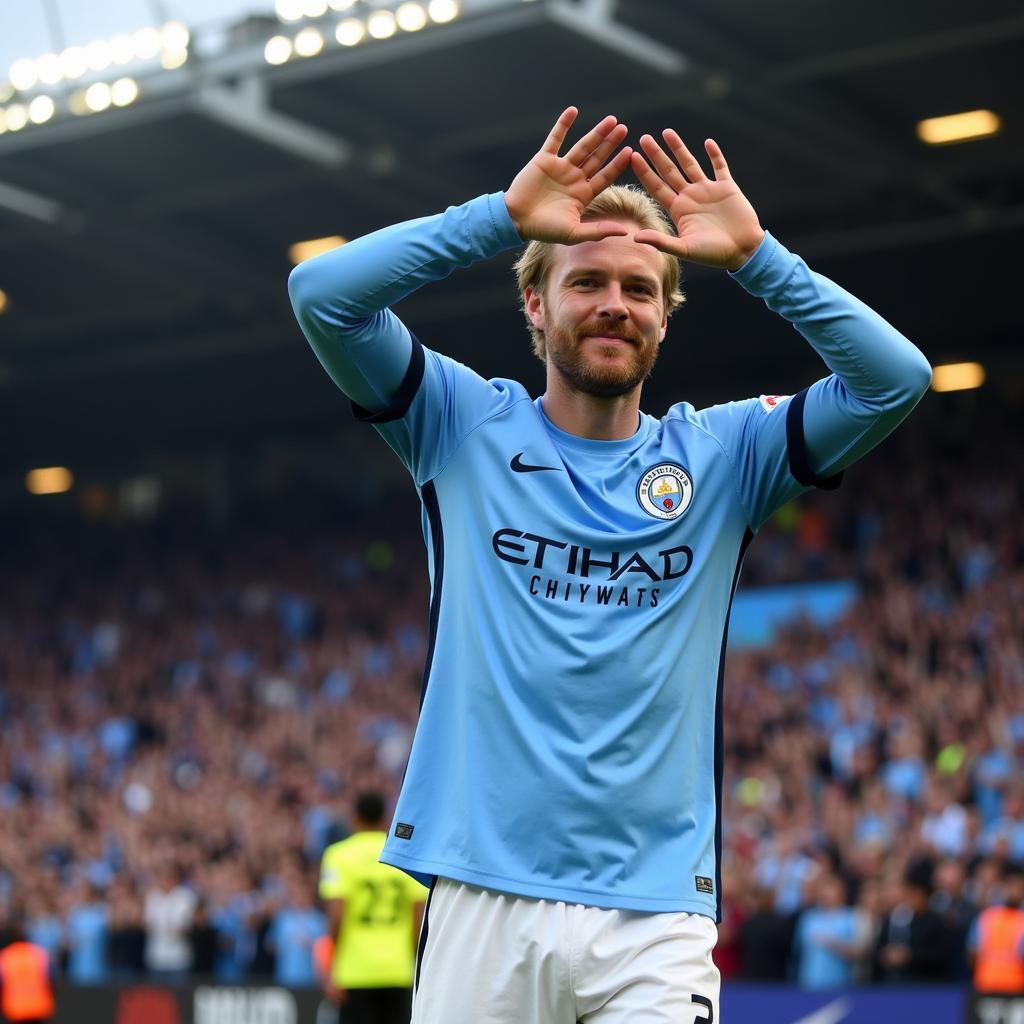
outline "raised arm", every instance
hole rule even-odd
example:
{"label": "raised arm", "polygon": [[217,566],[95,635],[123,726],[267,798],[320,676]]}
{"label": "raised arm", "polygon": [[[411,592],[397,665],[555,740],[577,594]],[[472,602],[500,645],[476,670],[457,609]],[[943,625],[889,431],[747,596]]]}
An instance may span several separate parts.
{"label": "raised arm", "polygon": [[733,179],[720,147],[710,138],[704,144],[714,172],[709,177],[675,131],[667,130],[662,134],[672,158],[648,135],[639,140],[646,158],[634,152],[633,167],[645,189],[667,209],[678,230],[678,237],[651,231],[639,231],[634,238],[681,258],[725,269],[748,291],[790,322],[820,355],[834,376],[822,379],[798,397],[797,413],[809,465],[804,467],[802,483],[815,483],[849,465],[891,432],[919,401],[932,379],[928,361],[912,343],[874,311],[827,278],[810,270],[804,261],[785,249],[761,227],[756,213]]}
{"label": "raised arm", "polygon": [[561,157],[559,151],[578,113],[571,106],[560,116],[541,149],[516,177],[506,193],[488,194],[434,216],[401,223],[373,233],[299,265],[289,276],[289,293],[297,319],[321,363],[341,390],[370,413],[387,408],[406,375],[413,347],[409,331],[388,308],[427,282],[443,279],[456,268],[491,257],[532,237],[573,243],[625,232],[620,224],[581,223],[581,215],[588,203],[627,167],[631,153],[628,147],[612,155],[627,131],[614,117],[606,117]]}

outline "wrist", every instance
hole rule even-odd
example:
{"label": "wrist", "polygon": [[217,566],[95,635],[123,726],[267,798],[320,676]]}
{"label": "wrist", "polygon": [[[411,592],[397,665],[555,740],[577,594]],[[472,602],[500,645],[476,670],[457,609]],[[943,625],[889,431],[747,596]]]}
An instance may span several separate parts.
{"label": "wrist", "polygon": [[729,272],[734,273],[743,267],[753,256],[765,238],[766,232],[762,229],[758,228],[757,235],[741,248],[734,260],[729,263],[726,268]]}
{"label": "wrist", "polygon": [[511,203],[507,192],[503,194],[503,198],[506,210],[519,237],[523,239],[522,228],[522,222],[520,213],[515,206],[514,201]]}

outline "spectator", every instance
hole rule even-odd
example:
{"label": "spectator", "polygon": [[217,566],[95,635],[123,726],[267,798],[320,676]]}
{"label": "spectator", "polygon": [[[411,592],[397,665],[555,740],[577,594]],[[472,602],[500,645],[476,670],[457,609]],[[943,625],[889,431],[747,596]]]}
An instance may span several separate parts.
{"label": "spectator", "polygon": [[814,877],[816,870],[814,861],[797,846],[796,839],[790,830],[782,830],[775,838],[772,851],[767,851],[757,867],[757,883],[773,888],[775,892],[775,908],[780,914],[787,915],[796,913],[802,905],[805,885]]}
{"label": "spectator", "polygon": [[56,1010],[51,976],[52,970],[50,960],[45,949],[29,941],[20,925],[16,925],[11,935],[12,941],[0,950],[0,1012],[9,1024],[43,1024],[51,1019]]}
{"label": "spectator", "polygon": [[901,899],[889,912],[883,923],[879,937],[876,958],[882,980],[889,983],[926,982],[937,982],[948,979],[951,954],[949,935],[939,915],[929,909],[930,888],[923,869],[918,868],[908,872],[903,884]]}
{"label": "spectator", "polygon": [[957,858],[967,855],[969,838],[968,825],[968,815],[964,807],[955,800],[949,791],[947,784],[934,781],[929,785],[926,797],[926,814],[921,825],[921,837],[934,853],[940,856]]}
{"label": "spectator", "polygon": [[262,904],[262,895],[249,873],[238,864],[226,864],[222,872],[223,881],[216,885],[211,920],[217,930],[219,938],[215,969],[216,978],[221,982],[236,983],[245,978],[255,954],[255,930],[259,911]]}
{"label": "spectator", "polygon": [[192,974],[204,978],[214,977],[220,942],[220,935],[210,919],[207,905],[203,900],[196,904],[195,913],[188,934]]}
{"label": "spectator", "polygon": [[974,987],[977,992],[1016,995],[1024,994],[1024,869],[1015,867],[1008,871],[1004,880],[1005,894],[1002,904],[986,908],[975,921],[970,931],[967,944],[974,967]]}
{"label": "spectator", "polygon": [[854,966],[855,983],[866,983],[871,981],[873,969],[872,952],[876,948],[883,924],[884,915],[883,910],[882,887],[878,880],[870,877],[861,882],[856,905],[856,913],[858,936],[861,954]]}
{"label": "spectator", "polygon": [[977,906],[966,896],[966,869],[962,863],[954,859],[945,859],[936,866],[934,877],[934,887],[929,906],[941,918],[948,933],[951,949],[953,953],[951,967],[953,979],[966,981],[970,976],[967,961],[963,954],[967,947],[967,937],[970,926],[977,913]]}
{"label": "spectator", "polygon": [[999,856],[1017,863],[1024,863],[1024,785],[1018,784],[1007,792],[1002,802],[1003,806],[1002,812],[990,822],[982,831],[977,844],[980,852],[987,856]]}
{"label": "spectator", "polygon": [[998,745],[992,742],[991,729],[985,728],[983,735],[985,740],[984,749],[975,759],[972,765],[972,773],[974,785],[974,799],[979,809],[983,828],[993,823],[1001,817],[1004,794],[1019,768],[1011,752],[1006,746]]}
{"label": "spectator", "polygon": [[862,932],[855,909],[847,904],[846,887],[842,879],[832,874],[821,874],[815,882],[817,897],[815,904],[800,915],[795,932],[794,951],[797,962],[796,978],[800,986],[807,989],[828,989],[848,987],[854,982],[855,964],[864,951],[862,944]]}
{"label": "spectator", "polygon": [[88,882],[80,883],[81,896],[68,912],[65,928],[66,939],[68,946],[68,979],[76,984],[95,985],[104,983],[108,978],[107,948],[109,937],[109,910],[102,890]]}
{"label": "spectator", "polygon": [[28,910],[25,925],[25,933],[28,941],[46,951],[51,967],[51,973],[56,973],[65,941],[64,925],[48,892],[39,891],[29,896],[27,903]]}
{"label": "spectator", "polygon": [[327,920],[325,914],[315,907],[310,887],[304,878],[292,878],[288,884],[288,898],[273,917],[266,941],[275,956],[274,978],[278,984],[291,987],[313,987],[317,980],[313,954],[313,948],[316,940],[327,933]]}
{"label": "spectator", "polygon": [[112,977],[123,979],[135,978],[143,973],[146,935],[142,922],[142,903],[128,884],[115,883],[111,896],[110,907],[109,958]]}
{"label": "spectator", "polygon": [[145,894],[144,923],[146,935],[145,964],[148,971],[168,981],[183,980],[191,965],[191,952],[188,937],[195,911],[197,900],[194,892],[183,884],[179,868],[165,864],[158,870],[158,883]]}
{"label": "spectator", "polygon": [[741,926],[741,944],[743,952],[743,980],[770,981],[784,981],[787,977],[795,921],[794,917],[781,914],[775,909],[775,892],[767,886],[755,886],[751,900],[753,909]]}
{"label": "spectator", "polygon": [[924,794],[926,775],[926,767],[921,755],[922,747],[921,740],[913,729],[905,727],[897,732],[891,739],[889,759],[883,770],[883,777],[886,788],[894,796],[915,802],[920,802]]}

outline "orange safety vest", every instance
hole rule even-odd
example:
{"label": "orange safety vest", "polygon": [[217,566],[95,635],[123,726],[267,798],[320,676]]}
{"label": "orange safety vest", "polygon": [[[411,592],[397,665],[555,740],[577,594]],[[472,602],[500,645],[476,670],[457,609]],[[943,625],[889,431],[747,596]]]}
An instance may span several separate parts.
{"label": "orange safety vest", "polygon": [[11,1022],[47,1019],[53,1015],[55,1008],[53,993],[48,972],[48,958],[46,952],[40,947],[28,942],[18,941],[0,950],[0,1011]]}
{"label": "orange safety vest", "polygon": [[330,976],[335,952],[335,944],[332,937],[324,935],[315,940],[312,951],[314,967],[318,978],[323,979]]}
{"label": "orange safety vest", "polygon": [[978,943],[974,977],[975,991],[1005,994],[1024,993],[1024,959],[1020,951],[1021,942],[1024,937],[1024,910],[1007,907],[990,907],[981,914],[978,923]]}

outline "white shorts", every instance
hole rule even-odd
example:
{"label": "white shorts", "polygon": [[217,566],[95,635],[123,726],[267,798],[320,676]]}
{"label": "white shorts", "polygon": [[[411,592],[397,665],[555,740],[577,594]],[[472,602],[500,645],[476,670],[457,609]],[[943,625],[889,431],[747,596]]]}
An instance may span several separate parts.
{"label": "white shorts", "polygon": [[710,957],[718,932],[711,918],[694,914],[614,910],[521,897],[439,878],[430,898],[424,920],[413,1001],[412,1024],[614,1024],[685,1024],[719,1020],[720,974]]}

